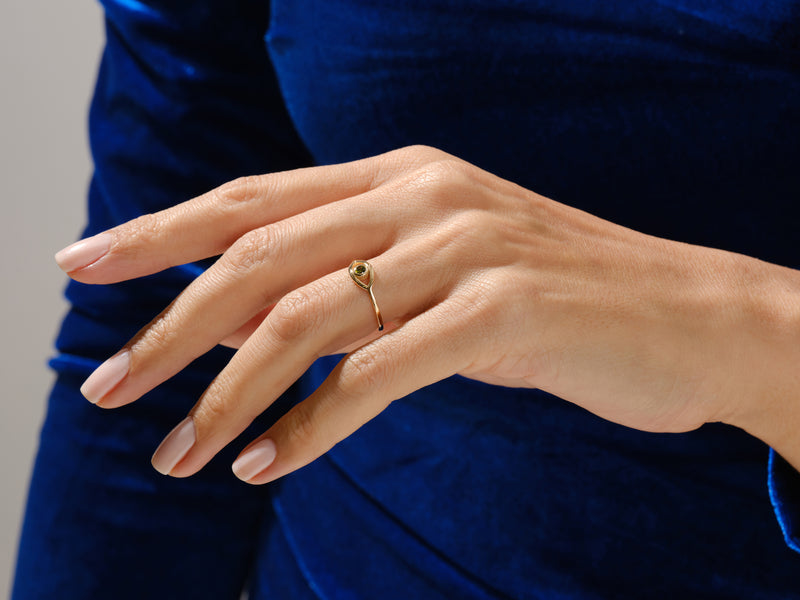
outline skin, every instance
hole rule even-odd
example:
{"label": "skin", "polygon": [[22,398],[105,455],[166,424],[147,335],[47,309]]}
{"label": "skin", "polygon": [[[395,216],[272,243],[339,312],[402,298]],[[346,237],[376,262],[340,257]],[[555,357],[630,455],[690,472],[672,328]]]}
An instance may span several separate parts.
{"label": "skin", "polygon": [[[178,477],[192,476],[231,441],[319,356],[348,351],[322,386],[257,439],[273,439],[277,453],[273,463],[248,480],[258,485],[307,465],[401,397],[453,374],[504,386],[541,388],[616,423],[647,431],[681,432],[717,421],[739,426],[772,446],[797,469],[800,462],[800,275],[796,271],[733,253],[656,238],[614,224],[536,194],[431,147],[410,147],[355,162],[240,179],[172,208],[136,219],[108,231],[110,249],[101,259],[68,274],[84,283],[105,284],[144,276],[175,265],[221,254],[221,258],[124,347],[131,357],[129,374],[97,403],[109,409],[131,403],[220,342],[239,349],[191,410],[197,442],[168,474]],[[370,260],[376,274],[374,292],[388,327],[379,335],[368,295],[351,281],[346,268],[354,258]]]}

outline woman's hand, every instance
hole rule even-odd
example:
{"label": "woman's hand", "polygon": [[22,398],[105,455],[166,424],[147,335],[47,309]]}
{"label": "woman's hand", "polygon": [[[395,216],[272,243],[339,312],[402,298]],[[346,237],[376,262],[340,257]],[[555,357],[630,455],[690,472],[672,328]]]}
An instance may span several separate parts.
{"label": "woman's hand", "polygon": [[[648,431],[687,431],[710,421],[748,422],[765,410],[786,416],[785,393],[797,393],[795,366],[799,319],[785,299],[800,287],[793,271],[734,254],[646,236],[537,195],[433,148],[411,147],[356,162],[240,179],[160,213],[144,216],[69,247],[56,258],[76,281],[103,284],[139,277],[183,263],[221,254],[221,258],[88,379],[81,390],[90,401],[111,409],[134,401],[220,342],[239,350],[152,458],[157,470],[181,477],[195,473],[260,414],[320,356],[346,351],[346,356],[320,387],[244,450],[233,470],[250,483],[265,483],[308,464],[401,397],[455,373],[493,384],[542,388],[617,423]],[[355,259],[369,260],[375,271],[374,295],[388,326],[379,333],[368,293],[352,282],[347,266]]]}

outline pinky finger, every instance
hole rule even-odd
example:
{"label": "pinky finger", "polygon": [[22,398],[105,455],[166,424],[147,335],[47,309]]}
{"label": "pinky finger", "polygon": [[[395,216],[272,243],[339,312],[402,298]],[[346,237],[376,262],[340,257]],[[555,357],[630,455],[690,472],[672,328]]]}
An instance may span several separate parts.
{"label": "pinky finger", "polygon": [[471,344],[463,342],[463,327],[456,327],[450,302],[444,301],[401,326],[345,356],[317,390],[304,401],[294,407],[267,431],[244,450],[232,466],[237,477],[252,484],[265,484],[307,465],[383,411],[393,401],[456,373],[469,364]]}

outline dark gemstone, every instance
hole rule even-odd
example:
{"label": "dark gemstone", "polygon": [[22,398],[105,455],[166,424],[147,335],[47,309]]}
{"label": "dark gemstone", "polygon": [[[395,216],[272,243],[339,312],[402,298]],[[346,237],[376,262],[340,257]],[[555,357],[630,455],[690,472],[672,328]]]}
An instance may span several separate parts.
{"label": "dark gemstone", "polygon": [[355,274],[359,276],[363,275],[366,271],[366,266],[362,265],[358,265],[355,269]]}

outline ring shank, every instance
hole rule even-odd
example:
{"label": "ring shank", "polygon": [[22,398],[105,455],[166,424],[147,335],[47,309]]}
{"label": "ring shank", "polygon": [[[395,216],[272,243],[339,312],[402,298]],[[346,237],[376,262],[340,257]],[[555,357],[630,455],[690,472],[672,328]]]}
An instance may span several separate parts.
{"label": "ring shank", "polygon": [[372,289],[375,277],[373,267],[368,261],[362,260],[353,260],[350,265],[348,271],[351,278],[357,286],[368,291],[376,317],[378,327],[378,331],[383,331],[384,327],[383,319]]}

